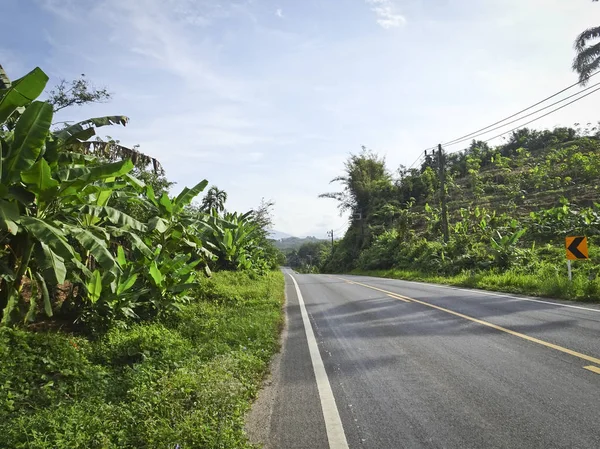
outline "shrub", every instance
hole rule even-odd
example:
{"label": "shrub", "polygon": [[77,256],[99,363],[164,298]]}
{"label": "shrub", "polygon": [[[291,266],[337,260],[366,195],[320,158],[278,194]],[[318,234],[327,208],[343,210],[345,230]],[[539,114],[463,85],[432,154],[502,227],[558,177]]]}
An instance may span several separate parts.
{"label": "shrub", "polygon": [[398,232],[395,230],[390,231],[386,231],[378,236],[373,243],[373,244],[362,251],[358,260],[357,266],[362,269],[377,269],[386,268],[392,266],[401,248],[401,243]]}

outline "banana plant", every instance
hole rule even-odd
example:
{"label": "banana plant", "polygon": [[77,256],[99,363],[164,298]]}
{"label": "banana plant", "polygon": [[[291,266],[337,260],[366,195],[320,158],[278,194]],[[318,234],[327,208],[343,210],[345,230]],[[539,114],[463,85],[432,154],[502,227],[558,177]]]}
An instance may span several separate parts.
{"label": "banana plant", "polygon": [[0,75],[4,88],[0,89],[0,123],[2,127],[8,127],[12,124],[9,120],[13,114],[18,115],[24,111],[24,107],[30,104],[31,100],[38,97],[43,91],[48,80],[48,76],[38,67],[37,67],[23,77],[12,82],[8,78],[4,71],[0,66]]}
{"label": "banana plant", "polygon": [[496,231],[496,237],[491,238],[490,242],[496,265],[500,268],[504,269],[509,267],[514,259],[515,259],[520,255],[517,246],[519,239],[526,233],[526,229],[513,229],[508,231],[503,235],[498,231]]}
{"label": "banana plant", "polygon": [[[264,265],[265,253],[259,244],[261,231],[252,214],[227,214],[223,217],[192,212],[190,204],[207,186],[206,180],[172,198],[166,193],[157,198],[153,189],[131,175],[136,162],[151,163],[157,168],[157,161],[120,146],[115,142],[92,140],[99,126],[126,125],[127,117],[113,116],[93,118],[55,131],[50,130],[54,111],[48,103],[35,100],[45,87],[48,77],[38,68],[12,83],[0,68],[0,308],[2,325],[33,321],[41,308],[49,317],[56,311],[55,290],[71,288],[63,310],[76,311],[80,320],[121,320],[153,317],[190,299],[185,295],[196,285],[202,269],[210,275],[209,264],[236,269],[251,269]],[[134,202],[153,218],[142,223],[126,213],[124,205]]]}
{"label": "banana plant", "polygon": [[[48,290],[43,276],[32,276],[30,262],[35,249],[39,249],[42,255],[47,255],[42,265],[51,268],[55,278],[64,282],[64,258],[76,257],[61,230],[29,214],[35,197],[21,182],[21,177],[35,183],[41,192],[57,186],[49,177],[45,166],[37,161],[45,148],[45,142],[49,135],[53,112],[49,104],[37,101],[31,102],[27,94],[40,94],[48,78],[37,69],[14,83],[0,94],[0,165],[0,229],[6,231],[2,242],[10,253],[8,260],[9,276],[4,276],[0,297],[0,306],[3,310],[2,315],[2,323],[8,323],[17,305],[23,287],[22,278],[30,273],[31,293],[37,295],[41,290],[46,311],[51,311]],[[35,307],[36,300],[30,302],[30,307]]]}
{"label": "banana plant", "polygon": [[149,234],[146,239],[147,244],[154,247],[160,244],[161,252],[174,254],[180,251],[193,254],[200,258],[212,258],[213,256],[204,246],[202,240],[198,238],[197,228],[201,226],[201,218],[190,213],[186,209],[189,205],[204,189],[208,183],[207,179],[203,180],[191,189],[186,187],[177,197],[171,198],[165,193],[157,199],[151,186],[147,186],[145,194],[155,216],[148,221],[148,228]]}
{"label": "banana plant", "polygon": [[253,220],[253,212],[248,212],[244,214],[234,213],[226,213],[223,217],[219,217],[216,211],[213,211],[207,220],[208,230],[204,237],[210,250],[217,256],[217,264],[220,268],[227,269],[248,269],[252,268],[253,260],[252,253],[259,250],[256,241],[259,230],[257,224]]}
{"label": "banana plant", "polygon": [[[4,267],[0,292],[0,307],[3,325],[13,321],[18,308],[29,308],[24,320],[33,320],[38,297],[42,297],[45,313],[52,316],[52,307],[48,284],[56,286],[68,280],[82,283],[92,302],[98,294],[98,272],[96,266],[111,273],[114,279],[121,271],[108,247],[110,236],[107,231],[98,225],[103,220],[143,231],[143,225],[119,211],[111,209],[107,203],[119,177],[127,175],[133,168],[132,161],[121,161],[110,164],[102,164],[95,158],[70,152],[66,145],[90,135],[89,128],[74,129],[53,134],[50,129],[53,115],[52,107],[48,103],[30,100],[42,92],[48,77],[38,68],[0,92],[0,229],[0,242],[9,252],[3,263]],[[29,298],[22,298],[27,282],[29,286]],[[99,118],[87,124],[103,124]]]}
{"label": "banana plant", "polygon": [[189,205],[205,188],[209,181],[204,180],[191,188],[186,188],[177,196],[172,198],[165,193],[157,199],[151,186],[145,188],[146,205],[151,209],[154,216],[147,224],[147,231],[143,240],[147,246],[154,249],[151,255],[146,254],[136,262],[140,268],[139,274],[147,280],[152,290],[147,299],[153,311],[158,312],[167,311],[188,300],[186,293],[196,285],[199,270],[203,268],[206,274],[211,275],[207,262],[215,257],[207,248],[198,230],[202,228],[201,217],[189,213],[187,209]]}

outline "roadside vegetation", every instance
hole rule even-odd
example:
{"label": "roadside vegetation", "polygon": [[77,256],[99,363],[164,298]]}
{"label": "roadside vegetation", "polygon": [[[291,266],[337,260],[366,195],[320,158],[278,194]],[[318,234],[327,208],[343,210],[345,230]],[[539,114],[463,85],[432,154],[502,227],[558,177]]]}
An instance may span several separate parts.
{"label": "roadside vegetation", "polygon": [[379,270],[365,270],[357,269],[352,271],[352,274],[441,284],[453,286],[536,296],[583,301],[598,301],[598,289],[597,282],[588,282],[584,277],[577,277],[571,282],[564,276],[557,276],[554,270],[539,274],[525,274],[518,270],[509,270],[501,273],[488,271],[472,272],[464,272],[454,275],[437,275],[433,273],[418,271],[397,269]]}
{"label": "roadside vegetation", "polygon": [[241,422],[276,347],[283,295],[283,276],[276,269],[285,257],[267,240],[272,202],[263,202],[256,209],[243,213],[225,210],[226,193],[212,186],[198,205],[194,202],[209,184],[205,179],[173,196],[168,193],[171,184],[157,160],[111,139],[103,140],[96,135],[99,127],[127,124],[124,116],[99,117],[72,124],[58,124],[54,113],[66,107],[109,99],[106,90],[90,90],[86,80],[60,85],[41,101],[49,77],[38,68],[12,83],[0,66],[0,428],[2,448],[164,448],[247,447]]}
{"label": "roadside vegetation", "polygon": [[308,241],[303,241],[296,247],[283,249],[286,259],[286,265],[301,273],[318,273],[319,269],[331,255],[331,244],[328,240],[308,239]]}
{"label": "roadside vegetation", "polygon": [[[537,131],[522,129],[513,133],[502,146],[490,147],[485,142],[473,141],[467,149],[446,155],[446,186],[444,192],[448,200],[448,240],[444,240],[438,155],[429,154],[419,168],[400,167],[393,175],[388,169],[383,158],[368,150],[349,156],[343,175],[333,180],[342,184],[342,191],[321,195],[336,200],[341,211],[350,213],[350,226],[343,239],[337,242],[332,255],[320,260],[319,270],[325,272],[377,273],[392,277],[423,280],[560,298],[596,301],[600,299],[600,281],[596,278],[600,270],[600,205],[597,201],[600,182],[600,134],[596,126]],[[591,260],[573,262],[573,283],[568,282],[565,252],[565,236],[588,236]]]}
{"label": "roadside vegetation", "polygon": [[209,279],[204,279],[190,292],[193,299],[168,317],[112,328],[102,335],[94,334],[92,339],[86,335],[54,331],[35,332],[21,328],[0,327],[0,375],[1,383],[0,420],[1,448],[176,448],[250,448],[243,431],[243,418],[257,392],[272,355],[277,349],[283,297],[283,276],[279,271],[256,277],[247,272],[217,272]]}

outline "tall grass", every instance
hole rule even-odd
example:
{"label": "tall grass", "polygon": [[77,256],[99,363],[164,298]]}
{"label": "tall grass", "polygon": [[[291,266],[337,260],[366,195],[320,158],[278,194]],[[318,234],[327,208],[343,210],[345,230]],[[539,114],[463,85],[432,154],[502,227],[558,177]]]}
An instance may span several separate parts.
{"label": "tall grass", "polygon": [[513,269],[503,272],[488,271],[474,272],[465,271],[453,276],[443,276],[416,270],[402,270],[398,269],[380,270],[354,270],[351,274],[356,274],[406,280],[418,281],[504,292],[560,299],[594,302],[600,301],[600,279],[589,279],[584,272],[574,274],[573,281],[570,283],[565,273],[558,272],[552,265],[543,266],[535,273],[524,273],[517,269]]}

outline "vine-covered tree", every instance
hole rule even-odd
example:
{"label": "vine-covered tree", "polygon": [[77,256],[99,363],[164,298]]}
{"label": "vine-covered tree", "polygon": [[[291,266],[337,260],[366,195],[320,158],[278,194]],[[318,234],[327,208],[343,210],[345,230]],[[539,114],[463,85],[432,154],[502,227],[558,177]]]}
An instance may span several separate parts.
{"label": "vine-covered tree", "polygon": [[343,186],[343,190],[339,192],[331,192],[322,194],[318,197],[338,200],[338,207],[341,212],[349,211],[354,215],[366,216],[375,211],[375,202],[379,199],[384,202],[393,195],[393,186],[391,176],[385,166],[385,160],[363,146],[360,154],[352,154],[345,164],[344,175],[334,178],[331,182],[340,182]]}

